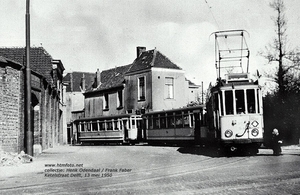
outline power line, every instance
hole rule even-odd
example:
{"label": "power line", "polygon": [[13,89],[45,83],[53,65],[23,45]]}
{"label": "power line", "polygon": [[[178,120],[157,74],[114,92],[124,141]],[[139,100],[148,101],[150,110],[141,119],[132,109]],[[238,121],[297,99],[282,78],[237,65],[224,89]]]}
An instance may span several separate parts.
{"label": "power line", "polygon": [[212,11],[212,7],[208,4],[207,0],[204,0],[209,9],[210,12],[215,22],[218,27],[219,31],[221,29]]}

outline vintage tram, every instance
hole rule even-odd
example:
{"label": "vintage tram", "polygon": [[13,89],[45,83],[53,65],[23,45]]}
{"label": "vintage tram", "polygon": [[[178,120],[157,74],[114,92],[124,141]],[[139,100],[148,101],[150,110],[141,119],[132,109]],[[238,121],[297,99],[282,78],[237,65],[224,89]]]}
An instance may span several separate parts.
{"label": "vintage tram", "polygon": [[[247,151],[256,154],[260,146],[263,142],[264,129],[263,118],[263,105],[261,88],[259,84],[258,80],[254,81],[250,79],[249,68],[249,52],[244,35],[246,31],[242,30],[232,30],[230,31],[220,31],[214,33],[216,41],[216,67],[218,76],[216,85],[210,87],[209,100],[207,104],[208,126],[209,131],[215,132],[215,136],[221,148],[227,151]],[[229,37],[240,38],[239,44],[229,44]]]}
{"label": "vintage tram", "polygon": [[230,74],[226,80],[226,82],[222,81],[215,86],[211,88],[211,96],[207,104],[208,124],[208,129],[215,132],[215,136],[220,144],[220,148],[227,150],[231,150],[232,152],[240,150],[246,150],[254,154],[258,152],[258,149],[263,142],[263,137],[264,131],[262,97],[261,89],[257,83],[247,78],[248,76],[244,74]]}
{"label": "vintage tram", "polygon": [[89,143],[97,144],[106,143],[111,143],[134,144],[138,142],[142,139],[143,134],[142,129],[142,120],[141,115],[124,114],[122,115],[105,116],[90,118],[83,118],[75,120],[74,122],[77,134],[76,137],[77,142],[82,144]]}
{"label": "vintage tram", "polygon": [[205,120],[204,114],[205,110],[205,106],[201,105],[197,106],[188,107],[166,110],[149,112],[144,114],[143,117],[145,133],[145,141],[151,145],[157,145],[166,144],[173,145],[171,144],[182,145],[194,145],[199,143],[202,135],[202,138],[206,137],[207,130],[205,130],[206,125]]}

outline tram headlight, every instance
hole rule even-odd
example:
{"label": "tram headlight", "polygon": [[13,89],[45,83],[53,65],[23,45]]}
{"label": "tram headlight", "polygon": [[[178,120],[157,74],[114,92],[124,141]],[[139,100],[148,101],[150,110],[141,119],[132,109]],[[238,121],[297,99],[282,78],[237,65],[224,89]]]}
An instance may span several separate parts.
{"label": "tram headlight", "polygon": [[231,130],[226,130],[225,132],[225,136],[226,138],[230,138],[233,134],[233,131]]}
{"label": "tram headlight", "polygon": [[259,130],[255,128],[254,129],[253,128],[251,132],[252,136],[256,137],[257,135],[258,137],[259,131]]}
{"label": "tram headlight", "polygon": [[256,121],[254,121],[251,123],[253,127],[256,127],[260,124]]}

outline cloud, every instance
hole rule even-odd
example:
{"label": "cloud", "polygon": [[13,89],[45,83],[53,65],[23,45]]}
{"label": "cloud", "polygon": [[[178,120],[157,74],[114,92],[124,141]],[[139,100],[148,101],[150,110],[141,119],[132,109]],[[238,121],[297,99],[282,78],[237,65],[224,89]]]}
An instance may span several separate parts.
{"label": "cloud", "polygon": [[[257,55],[257,51],[261,50],[274,36],[274,26],[270,18],[274,11],[268,7],[268,1],[255,0],[251,1],[245,0],[238,1],[234,0],[219,1],[207,0],[191,0],[187,1],[177,0],[91,0],[86,1],[80,0],[31,0],[31,44],[37,46],[41,44],[55,59],[61,59],[66,69],[95,72],[97,68],[106,69],[131,63],[136,57],[136,46],[146,46],[148,50],[155,47],[175,63],[183,68],[189,78],[196,78],[198,84],[203,80],[210,80],[215,81],[216,77],[214,63],[214,38],[208,36],[214,31],[232,29],[246,29],[251,36],[246,37],[251,53],[249,62],[258,67],[263,63]],[[25,46],[25,1],[1,0],[0,5],[1,22],[0,41],[2,46]],[[299,6],[298,0],[286,0],[287,14],[291,36],[291,44],[299,45],[298,39],[300,19],[297,13]]]}

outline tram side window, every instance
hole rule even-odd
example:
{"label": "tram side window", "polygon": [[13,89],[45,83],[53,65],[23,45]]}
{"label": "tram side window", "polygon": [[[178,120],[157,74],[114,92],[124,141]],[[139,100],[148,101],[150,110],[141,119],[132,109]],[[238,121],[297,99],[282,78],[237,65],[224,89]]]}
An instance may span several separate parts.
{"label": "tram side window", "polygon": [[97,122],[92,122],[92,131],[98,131],[98,127]]}
{"label": "tram side window", "polygon": [[119,120],[120,130],[121,130],[125,129],[123,127],[123,121],[121,120]]}
{"label": "tram side window", "polygon": [[244,94],[244,90],[237,90],[235,91],[236,99],[236,113],[239,114],[245,114],[245,104],[244,99],[245,101]]}
{"label": "tram side window", "polygon": [[84,123],[81,123],[79,124],[81,128],[82,133],[83,131],[87,131],[86,130],[84,126]]}
{"label": "tram side window", "polygon": [[114,123],[114,130],[119,130],[118,124],[118,120],[116,120],[112,123]]}
{"label": "tram side window", "polygon": [[215,93],[214,96],[214,111],[219,109],[219,102],[218,97],[218,93]]}
{"label": "tram side window", "polygon": [[221,105],[220,108],[221,106],[221,115],[224,115],[223,104],[223,99],[222,92],[219,92],[220,101],[219,101]]}
{"label": "tram side window", "polygon": [[100,131],[106,130],[105,129],[105,123],[101,121],[102,122],[99,122]]}
{"label": "tram side window", "polygon": [[189,116],[191,120],[191,127],[195,126],[194,123],[194,118],[193,114],[190,114]]}
{"label": "tram side window", "polygon": [[233,108],[233,92],[231,91],[225,91],[225,103],[226,101],[225,106],[225,110],[227,115],[231,115],[235,114],[233,112],[234,109]]}
{"label": "tram side window", "polygon": [[106,125],[107,123],[107,130],[113,130],[112,121],[107,121]]}
{"label": "tram side window", "polygon": [[161,115],[160,118],[160,128],[166,128],[166,116],[165,115]]}
{"label": "tram side window", "polygon": [[189,120],[189,116],[188,112],[185,112],[183,116],[183,126],[186,127],[190,127],[190,123],[189,125],[190,122]]}
{"label": "tram side window", "polygon": [[167,120],[168,128],[174,128],[175,126],[174,117],[173,113],[168,113],[167,116]]}
{"label": "tram side window", "polygon": [[248,89],[246,90],[247,98],[247,103],[248,113],[256,113],[255,106],[255,96],[254,89]]}
{"label": "tram side window", "polygon": [[87,131],[91,131],[91,123],[90,122],[86,122],[85,125]]}
{"label": "tram side window", "polygon": [[158,115],[154,115],[153,120],[154,125],[153,123],[154,126],[154,129],[158,129],[159,127],[159,116]]}
{"label": "tram side window", "polygon": [[149,116],[148,117],[148,127],[149,129],[153,129],[153,119],[151,115]]}
{"label": "tram side window", "polygon": [[183,121],[182,114],[183,113],[180,112],[176,113],[175,120],[176,127],[183,127]]}

